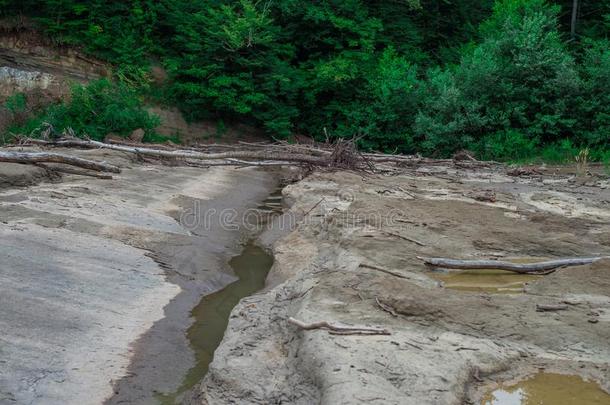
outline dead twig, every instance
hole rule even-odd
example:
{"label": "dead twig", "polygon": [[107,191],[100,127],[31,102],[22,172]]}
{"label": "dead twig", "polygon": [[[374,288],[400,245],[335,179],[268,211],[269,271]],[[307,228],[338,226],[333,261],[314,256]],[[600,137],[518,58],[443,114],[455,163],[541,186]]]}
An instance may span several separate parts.
{"label": "dead twig", "polygon": [[380,301],[378,297],[375,297],[376,304],[383,310],[386,312],[390,313],[392,316],[397,317],[398,315],[394,309],[390,306]]}
{"label": "dead twig", "polygon": [[322,198],[304,214],[304,218],[305,217],[311,213],[315,208],[325,200],[324,196],[323,198]]}
{"label": "dead twig", "polygon": [[387,231],[381,231],[385,234],[396,237],[415,244],[419,246],[425,247],[427,245],[415,239],[411,238],[395,233]]}
{"label": "dead twig", "polygon": [[361,267],[366,268],[383,272],[399,278],[408,279],[408,277],[404,275],[399,272],[392,270],[362,263],[358,266]]}

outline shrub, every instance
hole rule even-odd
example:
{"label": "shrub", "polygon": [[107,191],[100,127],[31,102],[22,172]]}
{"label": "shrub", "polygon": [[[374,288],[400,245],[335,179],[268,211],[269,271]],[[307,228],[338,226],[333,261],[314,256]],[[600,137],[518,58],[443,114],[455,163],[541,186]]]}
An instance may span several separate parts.
{"label": "shrub", "polygon": [[573,118],[577,123],[574,133],[575,141],[589,145],[594,148],[610,150],[610,93],[607,89],[610,89],[610,41],[605,39],[594,41],[586,41],[583,60],[580,66],[583,84],[580,94],[571,103],[574,113]]}
{"label": "shrub", "polygon": [[563,139],[563,140],[550,144],[544,146],[539,153],[543,161],[553,163],[574,163],[574,157],[580,152],[580,148],[574,145],[570,139]]}
{"label": "shrub", "polygon": [[508,130],[495,133],[484,138],[476,144],[469,148],[476,152],[478,158],[496,160],[506,160],[516,162],[529,160],[539,152],[538,147],[538,141],[535,139],[531,139],[521,133],[514,130]]}
{"label": "shrub", "polygon": [[568,107],[579,90],[580,83],[574,62],[562,43],[557,27],[557,8],[548,5],[542,0],[504,0],[496,3],[493,15],[480,29],[484,38],[481,44],[466,49],[459,65],[442,70],[432,70],[429,74],[429,90],[414,129],[423,139],[424,148],[430,152],[434,151],[445,154],[478,140],[490,133],[517,131],[530,140],[553,142],[567,135],[575,122]]}
{"label": "shrub", "polygon": [[46,122],[52,125],[58,133],[69,127],[78,135],[87,136],[96,140],[102,140],[109,132],[125,136],[138,128],[144,129],[146,134],[151,134],[159,122],[158,117],[150,114],[143,108],[142,103],[136,92],[124,84],[115,84],[105,79],[92,82],[88,85],[74,85],[69,100],[47,107],[42,113],[31,119],[22,126],[10,128],[9,131],[14,133],[29,134]]}
{"label": "shrub", "polygon": [[389,151],[414,152],[414,147],[411,129],[416,112],[420,88],[420,82],[417,76],[417,69],[391,47],[388,47],[371,63],[371,67],[361,79],[361,83],[351,101],[327,105],[327,112],[331,112],[334,121],[333,134],[339,136],[350,137],[356,135],[362,136],[361,145],[367,149]]}

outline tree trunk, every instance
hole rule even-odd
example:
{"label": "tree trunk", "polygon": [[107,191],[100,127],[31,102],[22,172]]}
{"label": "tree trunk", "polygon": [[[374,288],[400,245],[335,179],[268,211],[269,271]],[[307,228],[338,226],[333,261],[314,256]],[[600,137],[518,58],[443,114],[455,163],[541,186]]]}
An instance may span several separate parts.
{"label": "tree trunk", "polygon": [[576,29],[578,13],[578,8],[579,4],[578,0],[573,0],[573,4],[571,20],[571,39],[574,40],[576,39]]}
{"label": "tree trunk", "polygon": [[60,163],[96,171],[120,173],[120,168],[108,164],[89,160],[67,155],[55,153],[37,152],[8,152],[0,151],[0,162],[23,163],[27,164],[42,163]]}

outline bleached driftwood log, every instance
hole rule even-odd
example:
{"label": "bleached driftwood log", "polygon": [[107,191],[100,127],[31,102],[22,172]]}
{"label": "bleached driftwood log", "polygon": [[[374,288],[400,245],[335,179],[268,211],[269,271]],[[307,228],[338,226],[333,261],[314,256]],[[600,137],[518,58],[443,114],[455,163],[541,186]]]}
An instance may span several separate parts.
{"label": "bleached driftwood log", "polygon": [[[326,165],[326,159],[319,157],[303,154],[290,153],[289,154],[274,150],[233,150],[225,152],[207,153],[191,150],[173,150],[128,146],[120,144],[110,144],[92,140],[69,139],[52,142],[34,139],[27,139],[28,143],[51,146],[76,147],[95,149],[107,149],[159,158],[170,158],[187,159],[211,161],[215,160],[244,159],[251,159],[259,161],[281,161],[289,163],[303,163],[321,166]],[[242,162],[229,162],[237,165]],[[249,164],[256,162],[246,162]]]}
{"label": "bleached driftwood log", "polygon": [[47,163],[59,163],[91,170],[105,172],[120,173],[121,169],[113,165],[80,158],[73,156],[57,153],[35,152],[12,152],[0,151],[0,162],[22,163],[26,164]]}
{"label": "bleached driftwood log", "polygon": [[607,258],[603,257],[593,257],[571,258],[553,260],[533,263],[516,263],[492,260],[462,260],[443,258],[433,258],[417,257],[429,266],[451,269],[484,270],[504,270],[519,273],[547,274],[559,268],[571,266],[576,266],[590,264],[598,260]]}
{"label": "bleached driftwood log", "polygon": [[337,323],[333,323],[326,321],[322,321],[310,323],[306,323],[291,317],[287,321],[304,330],[323,329],[328,329],[330,334],[350,335],[354,334],[359,335],[391,335],[390,331],[384,328],[379,327],[359,326],[341,324]]}

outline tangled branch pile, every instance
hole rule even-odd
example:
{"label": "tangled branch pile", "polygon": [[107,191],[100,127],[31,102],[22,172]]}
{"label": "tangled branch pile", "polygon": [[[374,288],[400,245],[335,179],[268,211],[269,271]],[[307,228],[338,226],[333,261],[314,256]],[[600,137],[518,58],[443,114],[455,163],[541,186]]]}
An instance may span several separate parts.
{"label": "tangled branch pile", "polygon": [[[362,153],[357,149],[358,138],[346,139],[341,137],[333,142],[310,144],[293,144],[283,141],[272,143],[263,142],[259,143],[243,142],[231,145],[221,144],[203,144],[187,147],[172,145],[155,145],[117,141],[102,142],[76,137],[73,131],[69,130],[60,134],[50,131],[48,127],[41,140],[26,137],[17,139],[17,146],[40,146],[44,148],[62,147],[67,148],[106,149],[133,154],[143,160],[153,160],[169,164],[181,164],[201,167],[216,166],[298,166],[313,170],[348,170],[371,173],[415,166],[422,164],[432,165],[452,162],[458,165],[460,160],[434,160],[411,155],[398,155],[378,153]],[[75,158],[67,154],[51,153],[3,152],[0,156],[1,161],[37,164],[41,162],[62,163],[96,171],[118,172],[118,168],[112,167],[104,163]],[[469,165],[486,165],[473,159],[465,162]]]}
{"label": "tangled branch pile", "polygon": [[328,170],[350,170],[371,172],[375,171],[375,163],[392,161],[408,163],[418,159],[417,157],[379,154],[365,154],[358,151],[355,139],[340,139],[331,144],[330,143],[313,145],[297,144],[290,144],[286,142],[266,143],[247,143],[243,142],[235,145],[201,145],[185,148],[163,145],[151,145],[117,142],[105,143],[92,140],[86,140],[73,137],[64,137],[53,140],[47,140],[23,138],[19,142],[19,146],[67,147],[97,149],[106,149],[135,154],[143,158],[171,161],[200,166],[219,166],[223,165],[238,166],[268,166],[289,165]]}

